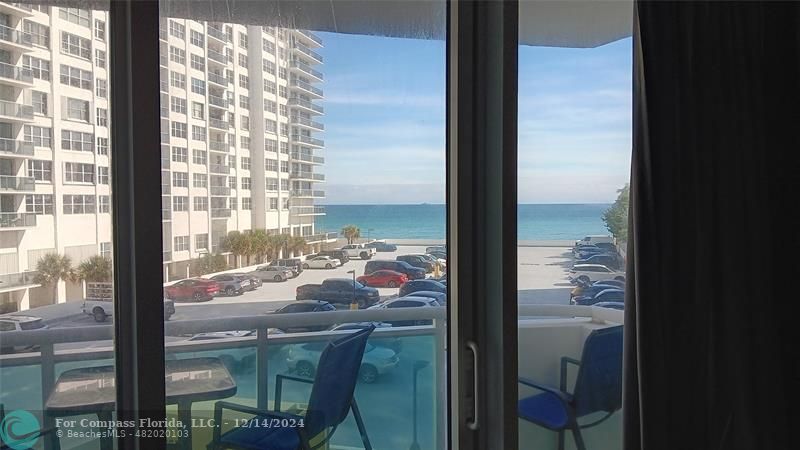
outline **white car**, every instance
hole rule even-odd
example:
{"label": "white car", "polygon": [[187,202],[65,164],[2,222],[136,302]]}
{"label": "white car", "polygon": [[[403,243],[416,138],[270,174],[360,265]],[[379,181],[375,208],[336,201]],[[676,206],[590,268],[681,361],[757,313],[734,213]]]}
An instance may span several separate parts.
{"label": "white car", "polygon": [[[377,346],[367,343],[359,372],[359,379],[365,383],[374,383],[379,376],[395,369],[399,362],[399,358],[395,352],[389,348],[381,346]],[[315,373],[317,364],[322,352],[328,343],[324,341],[315,341],[311,343],[287,345],[286,360],[288,368],[295,371],[300,377],[313,378]]]}
{"label": "white car", "polygon": [[[0,316],[0,332],[27,331],[27,330],[46,329],[47,327],[41,318],[32,316],[18,315],[9,314],[9,315]],[[32,351],[37,351],[38,345],[25,345],[21,346],[0,346],[0,353],[4,354],[8,353]],[[2,335],[0,334],[0,343],[2,340]]]}
{"label": "white car", "polygon": [[303,261],[303,269],[330,269],[341,266],[341,263],[339,259],[328,257],[330,256],[320,256],[310,259]]}
{"label": "white car", "polygon": [[610,280],[614,280],[625,281],[625,272],[611,269],[603,265],[595,264],[576,264],[569,272],[569,278],[571,282],[576,283],[577,281],[590,282]]}
{"label": "white car", "polygon": [[349,244],[342,247],[341,250],[348,255],[348,257],[352,259],[356,258],[360,258],[363,260],[367,260],[372,258],[376,254],[377,250],[371,247],[368,247],[364,244]]}
{"label": "white car", "polygon": [[600,243],[609,243],[614,244],[615,240],[613,236],[607,235],[589,235],[580,240],[575,242],[575,247],[579,247],[585,245],[594,245]]}
{"label": "white car", "polygon": [[[109,317],[113,317],[113,303],[111,299],[86,299],[83,303],[81,307],[82,312],[93,317],[96,322],[104,322]],[[164,301],[164,320],[168,321],[175,312],[174,300],[164,298],[163,303]]]}
{"label": "white car", "polygon": [[264,281],[270,281],[281,282],[286,281],[294,276],[290,268],[281,266],[271,266],[266,265],[258,267],[254,270],[246,274]]}

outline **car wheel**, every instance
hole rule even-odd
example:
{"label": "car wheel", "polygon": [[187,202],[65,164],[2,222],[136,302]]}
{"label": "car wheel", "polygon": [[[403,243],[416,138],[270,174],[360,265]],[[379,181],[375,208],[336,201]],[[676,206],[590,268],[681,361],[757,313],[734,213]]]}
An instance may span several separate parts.
{"label": "car wheel", "polygon": [[367,307],[366,302],[366,300],[362,299],[358,299],[357,302],[359,309],[364,309]]}
{"label": "car wheel", "polygon": [[199,302],[202,300],[202,296],[200,292],[195,292],[192,297],[195,302]]}
{"label": "car wheel", "polygon": [[370,259],[370,257],[369,253],[365,252],[361,252],[360,255],[361,259],[364,260]]}
{"label": "car wheel", "polygon": [[283,281],[282,277],[279,275],[275,275],[273,279],[274,279],[275,282],[279,282]]}
{"label": "car wheel", "polygon": [[325,265],[326,269],[332,269],[332,265],[329,263]]}
{"label": "car wheel", "polygon": [[299,376],[309,378],[313,378],[314,374],[314,369],[313,365],[309,362],[305,361],[299,361],[296,366],[296,371]]}
{"label": "car wheel", "polygon": [[625,277],[620,276],[616,276],[618,277],[615,277],[615,280],[624,282],[625,281]]}
{"label": "car wheel", "polygon": [[236,291],[235,290],[232,286],[230,286],[225,289],[225,292],[227,296],[231,296],[235,295]]}
{"label": "car wheel", "polygon": [[393,288],[397,287],[397,283],[393,280],[390,280],[387,284],[387,285],[389,288]]}
{"label": "car wheel", "polygon": [[98,307],[97,307],[93,309],[93,316],[95,321],[99,323],[103,322],[105,321],[107,316],[102,308]]}
{"label": "car wheel", "polygon": [[369,364],[363,364],[359,371],[359,378],[363,383],[370,384],[374,383],[378,377],[378,373],[377,369],[373,366]]}
{"label": "car wheel", "polygon": [[582,282],[585,283],[589,283],[590,281],[589,277],[584,275],[582,275],[578,277],[577,280]]}
{"label": "car wheel", "polygon": [[308,269],[310,268],[308,264],[303,264],[303,269]]}

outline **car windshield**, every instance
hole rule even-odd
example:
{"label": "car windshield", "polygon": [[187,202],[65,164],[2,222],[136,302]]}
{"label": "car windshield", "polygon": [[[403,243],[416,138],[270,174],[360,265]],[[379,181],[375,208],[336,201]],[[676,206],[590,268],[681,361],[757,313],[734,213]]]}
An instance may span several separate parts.
{"label": "car windshield", "polygon": [[20,329],[23,330],[31,330],[44,328],[45,326],[42,320],[43,319],[36,319],[36,320],[25,322],[20,322]]}

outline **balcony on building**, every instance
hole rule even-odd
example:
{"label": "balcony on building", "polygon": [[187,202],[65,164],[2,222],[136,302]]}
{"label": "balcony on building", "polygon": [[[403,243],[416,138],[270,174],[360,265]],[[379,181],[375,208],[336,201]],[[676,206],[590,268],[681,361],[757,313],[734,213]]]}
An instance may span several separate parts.
{"label": "balcony on building", "polygon": [[323,57],[319,53],[315,52],[305,45],[299,42],[295,41],[292,46],[293,50],[301,54],[315,62],[319,64],[323,64]]}
{"label": "balcony on building", "polygon": [[324,157],[316,156],[311,153],[293,151],[290,154],[291,159],[295,161],[301,161],[305,163],[314,164],[324,164],[325,160]]}
{"label": "balcony on building", "polygon": [[290,120],[290,124],[293,126],[306,129],[313,131],[324,131],[324,124],[311,120],[311,119],[296,115],[293,115]]}
{"label": "balcony on building", "polygon": [[218,72],[208,71],[208,80],[212,83],[216,84],[226,89],[232,81],[223,74]]}
{"label": "balcony on building", "polygon": [[0,119],[17,122],[29,122],[33,120],[33,106],[13,102],[0,100]]}
{"label": "balcony on building", "polygon": [[324,142],[323,140],[304,135],[300,134],[291,135],[294,142],[298,142],[312,147],[320,148],[324,147]]}
{"label": "balcony on building", "polygon": [[211,140],[208,144],[210,150],[220,152],[228,153],[230,150],[230,144],[224,141],[220,140]]}
{"label": "balcony on building", "polygon": [[208,48],[207,53],[207,59],[222,65],[226,68],[230,59],[226,55],[216,50]]}
{"label": "balcony on building", "polygon": [[307,82],[296,78],[292,78],[289,83],[289,88],[293,90],[298,91],[316,99],[321,99],[324,97],[322,89],[314,86]]}
{"label": "balcony on building", "polygon": [[215,39],[224,45],[228,44],[230,40],[228,36],[224,30],[221,26],[209,24],[207,28],[207,32],[208,36]]}
{"label": "balcony on building", "polygon": [[312,114],[316,114],[320,115],[324,114],[324,107],[315,104],[311,101],[295,97],[292,98],[288,99],[287,105],[292,108],[298,109],[306,112]]}
{"label": "balcony on building", "polygon": [[230,186],[213,185],[209,186],[209,195],[216,196],[222,196],[226,197],[230,196],[231,190]]}
{"label": "balcony on building", "polygon": [[31,34],[2,25],[0,25],[0,48],[4,48],[13,51],[33,51],[32,37]]}
{"label": "balcony on building", "polygon": [[296,180],[301,181],[324,182],[325,178],[324,174],[316,173],[309,171],[290,171],[290,177]]}
{"label": "balcony on building", "polygon": [[212,163],[208,165],[211,173],[228,175],[230,171],[230,166],[224,164],[220,164]]}
{"label": "balcony on building", "polygon": [[29,17],[33,15],[32,7],[28,4],[17,2],[0,2],[0,13],[16,16]]}
{"label": "balcony on building", "polygon": [[301,60],[296,59],[291,61],[290,62],[289,67],[290,71],[310,77],[314,79],[319,82],[324,81],[324,76],[321,72],[314,69],[312,67]]}
{"label": "balcony on building", "polygon": [[0,154],[4,157],[19,157],[23,158],[32,157],[34,154],[34,147],[33,142],[9,138],[0,138]]}
{"label": "balcony on building", "polygon": [[211,211],[211,217],[214,218],[227,218],[231,217],[231,209],[227,208],[212,208]]}
{"label": "balcony on building", "polygon": [[323,44],[321,39],[314,35],[310,32],[305,30],[301,30],[297,29],[298,30],[293,30],[297,39],[298,38],[303,42],[309,47],[317,48],[322,47]]}
{"label": "balcony on building", "polygon": [[297,198],[325,198],[325,192],[320,190],[300,189],[302,190],[294,190],[290,191],[290,196]]}
{"label": "balcony on building", "polygon": [[223,119],[211,117],[209,117],[208,122],[209,126],[213,128],[227,132],[229,128],[229,123]]}
{"label": "balcony on building", "polygon": [[9,84],[20,87],[29,87],[33,85],[33,79],[31,71],[11,64],[4,63],[0,63],[0,80],[5,84]]}
{"label": "balcony on building", "polygon": [[35,188],[35,180],[31,177],[21,177],[4,175],[0,175],[0,191],[34,192]]}
{"label": "balcony on building", "polygon": [[[28,213],[6,212],[0,212],[0,229],[5,230],[14,230],[35,227],[37,224],[36,215]],[[1,283],[0,287],[4,287]]]}
{"label": "balcony on building", "polygon": [[320,216],[326,214],[325,207],[317,205],[318,206],[291,206],[290,210],[293,215],[300,216]]}
{"label": "balcony on building", "polygon": [[208,103],[213,106],[225,109],[229,108],[228,107],[228,102],[226,98],[219,96],[211,94],[209,94],[208,99]]}

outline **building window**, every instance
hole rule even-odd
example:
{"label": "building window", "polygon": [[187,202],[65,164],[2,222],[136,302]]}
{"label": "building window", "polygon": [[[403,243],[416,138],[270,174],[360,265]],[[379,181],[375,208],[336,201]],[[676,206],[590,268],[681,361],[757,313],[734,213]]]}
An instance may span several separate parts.
{"label": "building window", "polygon": [[91,60],[91,41],[76,35],[62,31],[61,34],[61,52],[70,55],[87,60]]}
{"label": "building window", "polygon": [[288,110],[286,105],[282,104],[279,106],[280,115],[288,117]]}
{"label": "building window", "polygon": [[170,61],[180,64],[185,65],[185,50],[179,48],[174,46],[170,46],[169,51]]}
{"label": "building window", "polygon": [[98,213],[110,213],[110,196],[106,195],[100,195],[98,198]]}
{"label": "building window", "polygon": [[265,131],[273,133],[277,133],[277,125],[276,121],[269,119],[265,119]]}
{"label": "building window", "polygon": [[278,179],[276,178],[266,178],[266,190],[269,191],[278,191]]}
{"label": "building window", "polygon": [[104,258],[111,259],[113,255],[111,242],[101,242],[100,245],[100,256]]}
{"label": "building window", "polygon": [[248,116],[242,115],[241,118],[241,129],[244,130],[249,130],[250,121]]}
{"label": "building window", "polygon": [[239,35],[239,47],[246,49],[248,48],[248,41],[247,34],[245,33],[239,32],[238,37]]}
{"label": "building window", "polygon": [[250,170],[251,162],[251,161],[250,157],[241,157],[241,168],[244,170]]}
{"label": "building window", "polygon": [[27,172],[29,177],[34,178],[35,181],[40,182],[52,182],[52,162],[44,160],[28,160]]}
{"label": "building window", "polygon": [[288,77],[288,73],[286,68],[281,67],[280,69],[279,67],[279,78],[286,80]]}
{"label": "building window", "polygon": [[249,149],[250,145],[250,137],[246,136],[240,136],[240,147],[243,149]]}
{"label": "building window", "polygon": [[97,183],[103,185],[108,185],[109,183],[109,167],[102,166],[98,166],[98,174]]}
{"label": "building window", "polygon": [[33,109],[35,114],[47,115],[48,111],[48,102],[47,93],[33,90],[31,93],[32,103]]}
{"label": "building window", "polygon": [[177,38],[181,39],[185,39],[185,26],[173,20],[169,20],[169,34]]}
{"label": "building window", "polygon": [[186,99],[175,96],[170,96],[170,107],[171,111],[182,114],[186,114],[187,110],[187,106]]}
{"label": "building window", "polygon": [[236,189],[237,187],[237,182],[236,177],[232,176],[230,177],[228,177],[228,185],[230,189]]}
{"label": "building window", "polygon": [[191,91],[198,94],[203,95],[205,95],[205,82],[202,80],[197,79],[192,77],[191,82]]}
{"label": "building window", "polygon": [[196,102],[192,102],[192,117],[196,119],[204,119],[204,104],[202,103]]}
{"label": "building window", "polygon": [[239,66],[244,67],[242,68],[247,68],[247,56],[244,54],[240,54],[242,53],[238,54],[238,62]]}
{"label": "building window", "polygon": [[97,154],[100,155],[108,155],[108,138],[101,137],[97,137]]}
{"label": "building window", "polygon": [[276,152],[277,152],[277,144],[275,140],[271,139],[265,139],[265,151]]}
{"label": "building window", "polygon": [[174,239],[174,243],[173,250],[177,252],[180,251],[189,251],[189,236],[175,236]]}
{"label": "building window", "polygon": [[208,198],[206,197],[194,197],[193,200],[193,210],[196,211],[207,211],[208,209]]}
{"label": "building window", "polygon": [[278,199],[276,198],[269,198],[269,210],[271,210],[273,211],[278,209]]}
{"label": "building window", "polygon": [[283,136],[288,136],[288,124],[284,123],[280,123],[280,134]]}
{"label": "building window", "polygon": [[52,135],[51,128],[47,127],[43,127],[28,125],[24,125],[24,137],[25,141],[33,142],[33,145],[37,147],[43,147],[52,148]]}
{"label": "building window", "polygon": [[73,120],[83,121],[88,123],[90,120],[90,113],[89,111],[90,105],[89,101],[79,100],[81,99],[66,98],[66,106],[67,118]]}
{"label": "building window", "polygon": [[248,97],[244,95],[239,95],[239,105],[240,107],[245,109],[249,109],[249,97]]}
{"label": "building window", "polygon": [[230,209],[234,211],[237,210],[237,198],[235,197],[231,197],[229,200],[229,205]]}
{"label": "building window", "polygon": [[188,187],[188,174],[185,172],[172,172],[172,185],[175,187]]}
{"label": "building window", "polygon": [[264,80],[264,91],[268,92],[269,93],[275,94],[276,90],[276,86],[274,82],[266,80]]}
{"label": "building window", "polygon": [[92,76],[91,72],[82,70],[80,69],[62,64],[60,67],[60,83],[83,89],[91,90],[93,85]]}
{"label": "building window", "polygon": [[207,233],[205,234],[201,234],[195,235],[195,249],[196,251],[203,250],[208,250],[208,242],[209,242],[208,238],[208,234]]}
{"label": "building window", "polygon": [[247,177],[243,177],[241,180],[241,188],[244,190],[250,190],[251,188],[251,178]]}
{"label": "building window", "polygon": [[62,19],[75,24],[86,27],[90,27],[90,11],[82,9],[74,8],[59,8],[59,17]]}
{"label": "building window", "polygon": [[288,154],[289,152],[289,146],[288,142],[281,142],[279,143],[280,147],[280,152],[284,154]]}
{"label": "building window", "polygon": [[86,133],[69,130],[62,130],[61,135],[61,146],[62,150],[83,151],[91,152],[93,149],[94,135],[90,133]]}
{"label": "building window", "polygon": [[193,163],[195,164],[202,165],[206,165],[207,161],[207,152],[202,150],[194,149],[193,152]]}
{"label": "building window", "polygon": [[181,122],[171,121],[171,136],[179,138],[187,138],[187,124]]}
{"label": "building window", "polygon": [[272,62],[265,59],[262,62],[262,70],[272,75],[276,74],[275,73],[275,67],[276,69],[275,63]]}
{"label": "building window", "polygon": [[26,210],[27,213],[42,215],[46,214],[50,215],[53,214],[54,209],[53,204],[53,196],[49,194],[30,194],[25,196]]}
{"label": "building window", "polygon": [[281,190],[284,191],[288,191],[289,189],[289,180],[287,179],[281,179],[280,182]]}
{"label": "building window", "polygon": [[201,126],[193,125],[192,128],[192,138],[193,140],[204,141],[206,138],[206,128]]}
{"label": "building window", "polygon": [[279,95],[279,96],[283,98],[287,98],[287,88],[284,86],[279,86],[279,91],[278,89]]}
{"label": "building window", "polygon": [[95,38],[101,41],[105,41],[105,37],[106,31],[105,22],[97,19],[94,22],[94,34]]}
{"label": "building window", "polygon": [[276,111],[276,103],[273,101],[269,101],[271,100],[264,99],[264,110],[270,112],[275,113]]}
{"label": "building window", "polygon": [[204,59],[201,55],[191,54],[190,57],[190,64],[191,68],[201,71],[205,71],[205,64]]}
{"label": "building window", "polygon": [[63,214],[95,214],[95,197],[92,195],[63,195]]}
{"label": "building window", "polygon": [[190,43],[196,46],[200,47],[204,47],[204,34],[195,30],[190,30]]}
{"label": "building window", "polygon": [[108,125],[108,112],[106,108],[96,108],[96,124],[99,126],[107,127]]}
{"label": "building window", "polygon": [[198,188],[206,188],[207,186],[207,181],[208,179],[206,174],[199,174],[195,173],[194,175],[193,173],[193,187]]}
{"label": "building window", "polygon": [[186,163],[188,160],[188,153],[186,147],[181,147],[173,146],[171,149],[171,158],[173,162],[181,162]]}
{"label": "building window", "polygon": [[188,211],[188,197],[184,196],[173,196],[172,201],[173,211],[178,212],[183,212]]}
{"label": "building window", "polygon": [[101,98],[106,98],[107,96],[107,81],[103,79],[97,79],[96,82],[96,95]]}
{"label": "building window", "polygon": [[185,75],[171,70],[170,75],[170,86],[182,89],[186,89],[186,79]]}
{"label": "building window", "polygon": [[251,198],[249,197],[243,197],[242,200],[241,205],[241,209],[244,210],[251,210]]}
{"label": "building window", "polygon": [[95,63],[98,67],[106,69],[106,52],[102,50],[96,49],[95,52]]}
{"label": "building window", "polygon": [[262,47],[265,52],[275,55],[275,44],[271,42],[266,39],[263,39],[262,43],[263,43]]}
{"label": "building window", "polygon": [[249,89],[249,78],[247,75],[241,74],[239,76],[239,86],[242,88]]}
{"label": "building window", "polygon": [[33,78],[40,79],[48,81],[50,80],[50,63],[49,61],[25,55],[24,54],[23,59],[23,68],[31,71]]}
{"label": "building window", "polygon": [[24,22],[23,28],[25,32],[31,35],[31,43],[37,46],[49,49],[50,45],[50,31],[48,26],[26,20]]}
{"label": "building window", "polygon": [[289,165],[288,161],[280,161],[280,171],[286,173],[290,172],[289,171]]}
{"label": "building window", "polygon": [[64,181],[72,183],[94,183],[95,167],[93,164],[66,162],[64,164]]}
{"label": "building window", "polygon": [[274,172],[278,170],[277,160],[273,159],[266,159],[265,162],[265,170],[268,171],[272,171]]}

